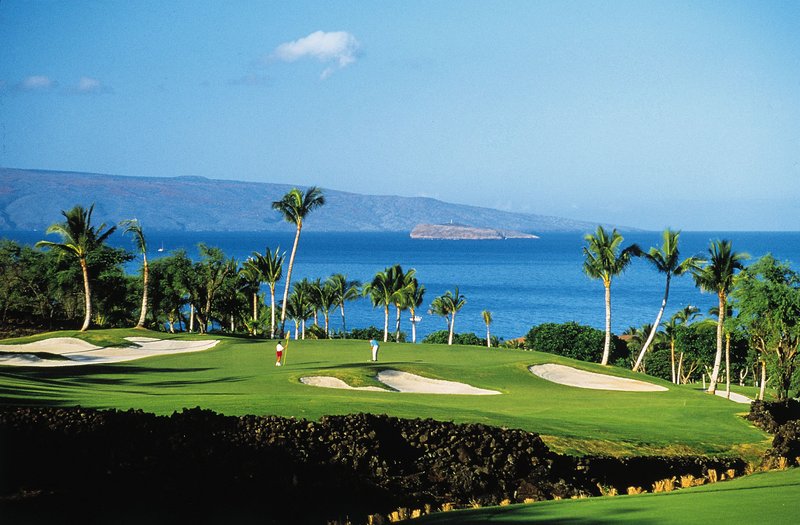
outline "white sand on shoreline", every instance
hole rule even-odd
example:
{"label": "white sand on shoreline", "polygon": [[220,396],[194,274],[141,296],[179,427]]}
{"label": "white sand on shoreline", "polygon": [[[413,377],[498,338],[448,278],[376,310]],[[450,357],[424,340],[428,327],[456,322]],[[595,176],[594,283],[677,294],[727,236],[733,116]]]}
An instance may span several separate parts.
{"label": "white sand on shoreline", "polygon": [[[0,356],[0,365],[47,367],[57,367],[124,362],[148,357],[200,351],[212,348],[220,341],[214,340],[193,341],[165,340],[147,337],[133,337],[125,338],[133,345],[121,347],[99,347],[79,339],[59,337],[18,345],[0,345],[0,351],[7,354]],[[44,359],[36,355],[38,353],[44,353],[58,355],[65,359]]]}
{"label": "white sand on shoreline", "polygon": [[549,363],[549,364],[529,366],[529,370],[535,375],[549,381],[568,386],[591,389],[606,390],[643,392],[648,391],[668,391],[665,387],[642,381],[585,371],[562,365]]}
{"label": "white sand on shoreline", "polygon": [[463,395],[488,395],[501,394],[497,391],[477,388],[460,382],[432,379],[405,372],[394,370],[386,370],[378,373],[377,379],[393,390],[389,390],[376,387],[353,387],[338,378],[323,376],[316,376],[304,377],[300,379],[302,383],[313,386],[332,388],[403,393],[450,394]]}

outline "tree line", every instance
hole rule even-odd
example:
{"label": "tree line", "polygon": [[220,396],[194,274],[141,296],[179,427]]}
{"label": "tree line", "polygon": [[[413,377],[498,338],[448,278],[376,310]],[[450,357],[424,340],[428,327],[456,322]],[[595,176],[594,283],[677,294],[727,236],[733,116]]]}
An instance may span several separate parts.
{"label": "tree line", "polygon": [[779,399],[787,399],[790,388],[797,388],[796,360],[800,337],[800,274],[791,269],[789,263],[778,261],[768,253],[747,268],[744,264],[750,255],[733,250],[730,240],[716,240],[711,242],[706,255],[681,259],[679,247],[680,232],[667,229],[662,234],[662,245],[645,251],[635,244],[622,248],[623,236],[615,229],[609,232],[599,225],[595,233],[586,235],[584,270],[589,277],[601,280],[605,291],[605,334],[601,364],[608,364],[611,348],[611,302],[610,289],[613,278],[621,274],[635,258],[642,257],[665,277],[665,292],[654,322],[640,331],[634,329],[633,334],[644,338],[632,365],[633,371],[642,370],[645,358],[659,333],[663,333],[660,341],[670,340],[670,379],[677,384],[683,373],[683,353],[679,354],[676,365],[675,339],[680,327],[687,327],[696,311],[690,308],[677,312],[666,322],[661,322],[668,301],[671,278],[690,274],[701,291],[717,294],[718,305],[711,313],[716,319],[715,352],[709,374],[708,393],[714,393],[719,382],[724,350],[727,387],[729,391],[731,369],[731,344],[733,340],[742,340],[755,355],[761,370],[760,396],[763,400],[768,368]]}
{"label": "tree line", "polygon": [[[45,233],[60,236],[60,241],[42,239],[33,249],[7,240],[0,243],[0,274],[3,278],[0,299],[2,325],[32,326],[53,329],[71,327],[72,319],[83,313],[82,332],[93,323],[99,326],[131,326],[205,333],[212,325],[233,333],[243,329],[251,335],[283,336],[286,332],[286,320],[293,322],[295,337],[307,337],[307,320],[315,320],[310,332],[313,337],[331,337],[330,314],[335,308],[341,312],[342,330],[338,335],[347,337],[345,304],[362,296],[369,297],[374,307],[385,309],[383,339],[389,341],[389,308],[396,309],[394,340],[401,340],[400,321],[402,312],[411,311],[412,341],[416,342],[417,313],[424,301],[425,287],[418,282],[414,268],[406,271],[399,265],[388,267],[365,285],[342,274],[334,274],[325,279],[305,279],[292,283],[291,278],[302,228],[308,214],[326,202],[319,188],[312,187],[304,192],[294,188],[271,206],[297,228],[287,266],[285,252],[267,247],[264,253],[254,252],[241,264],[215,247],[198,244],[200,260],[192,261],[183,249],[154,261],[148,261],[146,235],[137,219],[124,220],[118,225],[92,224],[94,205],[87,208],[79,205],[62,212],[65,221],[51,225]],[[446,318],[449,332],[448,343],[453,345],[456,314],[467,301],[457,288],[433,300],[429,312]],[[137,257],[130,252],[108,246],[105,241],[119,228],[132,237],[138,253],[142,258],[141,277],[127,276],[121,266]],[[276,298],[276,286],[282,279],[285,284],[282,301]],[[265,306],[262,284],[267,286],[270,306]]]}
{"label": "tree line", "polygon": [[[416,324],[426,291],[413,270],[394,265],[376,273],[371,281],[363,284],[342,274],[290,282],[304,220],[313,210],[326,204],[321,190],[312,186],[304,192],[294,188],[271,206],[297,228],[287,265],[285,252],[267,247],[264,253],[254,252],[242,265],[215,247],[199,244],[200,261],[192,261],[183,250],[152,262],[147,259],[146,233],[137,219],[124,220],[118,225],[92,225],[93,206],[63,211],[64,221],[51,225],[45,233],[58,235],[61,241],[41,240],[34,249],[8,241],[0,242],[0,319],[4,325],[27,325],[52,329],[71,327],[74,319],[83,313],[82,331],[93,322],[100,326],[135,326],[204,332],[215,325],[234,333],[240,329],[252,335],[284,336],[287,320],[293,321],[295,336],[331,337],[330,314],[338,308],[342,319],[342,336],[346,336],[345,304],[361,296],[368,297],[374,307],[384,310],[383,340],[388,342],[390,309],[395,308],[394,340],[401,341],[400,322],[403,312],[410,312],[412,341],[416,343]],[[715,350],[709,373],[709,393],[716,390],[725,356],[728,383],[731,375],[730,353],[732,341],[746,341],[747,348],[757,354],[763,388],[769,370],[780,396],[786,397],[795,379],[796,358],[800,339],[800,275],[768,254],[746,268],[747,254],[734,251],[729,240],[712,241],[706,255],[681,258],[679,247],[680,231],[664,230],[662,245],[645,251],[635,244],[622,248],[622,234],[599,227],[585,238],[583,269],[588,276],[602,281],[605,293],[605,331],[600,362],[608,365],[612,346],[611,319],[611,284],[637,257],[647,260],[665,279],[664,295],[653,324],[628,335],[641,339],[636,357],[631,359],[632,370],[645,370],[647,356],[665,348],[665,341],[670,340],[670,380],[677,383],[700,361],[689,361],[674,345],[680,327],[688,326],[692,312],[678,312],[663,322],[672,278],[690,274],[700,290],[717,294]],[[448,345],[457,342],[456,317],[467,301],[457,286],[432,300],[427,311],[446,320]],[[109,247],[105,242],[118,228],[131,237],[142,259],[141,277],[126,275],[122,266],[136,257],[130,251]],[[492,346],[490,311],[481,312],[487,328],[485,343]],[[278,300],[276,287],[284,279],[283,299]],[[264,284],[269,292],[269,307],[261,291]],[[306,322],[314,318],[314,325],[307,330]]]}

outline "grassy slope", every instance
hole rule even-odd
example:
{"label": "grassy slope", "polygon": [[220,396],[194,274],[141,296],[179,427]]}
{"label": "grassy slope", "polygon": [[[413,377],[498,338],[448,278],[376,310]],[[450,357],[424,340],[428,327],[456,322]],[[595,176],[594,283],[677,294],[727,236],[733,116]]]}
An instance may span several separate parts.
{"label": "grassy slope", "polygon": [[[533,363],[555,362],[627,377],[644,378],[624,370],[574,361],[544,353],[435,345],[382,344],[379,364],[369,362],[369,347],[364,341],[291,341],[285,368],[275,368],[273,342],[212,336],[223,340],[216,348],[204,352],[158,357],[111,365],[58,368],[25,368],[0,366],[0,404],[71,405],[104,408],[139,408],[164,415],[186,407],[199,406],[227,414],[272,414],[316,419],[323,415],[364,411],[406,417],[424,417],[461,422],[479,422],[539,432],[556,451],[575,453],[645,454],[658,452],[712,454],[716,453],[757,454],[768,445],[768,436],[738,417],[749,408],[687,387],[678,387],[650,377],[645,379],[671,388],[669,392],[637,393],[589,390],[562,386],[534,377],[526,368]],[[451,396],[351,391],[317,388],[299,384],[299,378],[308,375],[333,375],[357,386],[377,385],[373,375],[385,368],[404,370],[430,377],[463,381],[473,385],[503,391],[503,396]],[[128,335],[185,338],[133,330],[106,330],[78,336],[97,344],[120,344]],[[49,336],[75,336],[64,332]]]}
{"label": "grassy slope", "polygon": [[421,524],[455,524],[464,525],[492,523],[567,523],[575,525],[585,524],[622,523],[650,524],[659,523],[701,524],[716,523],[752,523],[793,524],[797,522],[800,505],[800,468],[791,470],[762,473],[726,482],[666,493],[596,498],[580,500],[550,501],[531,504],[451,512],[431,515],[411,522]]}

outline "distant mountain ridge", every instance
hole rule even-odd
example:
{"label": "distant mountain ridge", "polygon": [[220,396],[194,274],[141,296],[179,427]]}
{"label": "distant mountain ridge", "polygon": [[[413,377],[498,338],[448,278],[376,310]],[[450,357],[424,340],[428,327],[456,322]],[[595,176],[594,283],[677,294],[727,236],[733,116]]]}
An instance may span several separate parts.
{"label": "distant mountain ridge", "polygon": [[[288,231],[293,229],[270,205],[295,186],[288,184],[248,182],[197,177],[145,177],[5,168],[0,168],[0,230],[42,230],[63,218],[60,212],[79,204],[86,206],[95,203],[94,221],[112,223],[131,218],[138,218],[145,228],[152,231]],[[316,231],[410,232],[418,223],[464,223],[475,227],[513,230],[534,233],[594,230],[596,224],[559,217],[509,212],[480,207],[449,203],[430,198],[358,194],[322,188],[328,203],[312,213],[303,230]]]}

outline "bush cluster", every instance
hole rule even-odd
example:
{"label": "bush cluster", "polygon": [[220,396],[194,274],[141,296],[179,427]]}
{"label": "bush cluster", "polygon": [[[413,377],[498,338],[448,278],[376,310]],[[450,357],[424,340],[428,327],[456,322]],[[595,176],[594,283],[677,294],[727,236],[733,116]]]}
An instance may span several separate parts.
{"label": "bush cluster", "polygon": [[[453,344],[461,345],[486,346],[486,339],[478,337],[475,333],[454,333],[453,338]],[[423,339],[423,343],[438,344],[448,344],[449,332],[446,330],[441,330],[430,333]],[[499,340],[494,336],[492,338],[492,346],[499,346]]]}
{"label": "bush cluster", "polygon": [[[599,362],[602,358],[605,336],[605,332],[591,327],[572,322],[564,323],[546,323],[532,327],[525,337],[525,348],[532,350],[551,353],[575,359],[592,362]],[[610,363],[627,356],[628,351],[625,343],[612,333]]]}

